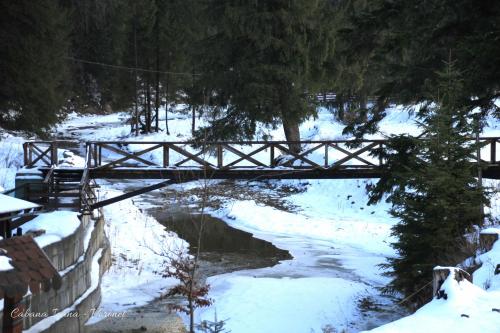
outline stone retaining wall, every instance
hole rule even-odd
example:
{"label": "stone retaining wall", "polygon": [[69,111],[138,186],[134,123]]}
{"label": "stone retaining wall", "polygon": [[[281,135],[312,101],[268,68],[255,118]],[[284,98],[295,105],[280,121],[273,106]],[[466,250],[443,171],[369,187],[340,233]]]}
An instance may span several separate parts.
{"label": "stone retaining wall", "polygon": [[[23,324],[24,330],[28,329],[34,325],[39,324],[33,328],[40,332],[59,332],[63,333],[83,331],[83,325],[88,319],[92,309],[98,307],[100,300],[100,278],[109,267],[111,263],[111,256],[109,244],[104,232],[104,221],[103,217],[93,218],[89,215],[80,216],[81,223],[74,233],[57,242],[44,247],[45,252],[53,264],[62,275],[62,286],[57,290],[51,290],[35,295],[28,295],[24,297],[26,308],[32,313],[44,314],[40,316],[25,316]],[[99,281],[97,287],[89,293],[89,289],[92,285],[92,263],[96,254],[101,249],[99,261]],[[69,313],[54,321],[55,317],[49,318],[45,314],[49,316],[66,309]],[[92,232],[89,239],[88,232]]]}

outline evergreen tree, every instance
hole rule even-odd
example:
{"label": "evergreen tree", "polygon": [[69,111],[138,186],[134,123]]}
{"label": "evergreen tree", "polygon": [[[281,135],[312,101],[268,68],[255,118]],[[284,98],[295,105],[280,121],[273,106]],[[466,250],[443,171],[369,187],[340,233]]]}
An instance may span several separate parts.
{"label": "evergreen tree", "polygon": [[[332,49],[333,39],[329,18],[332,6],[330,1],[316,0],[286,1],[210,1],[206,8],[210,24],[209,34],[200,48],[202,52],[199,59],[202,67],[201,84],[207,88],[207,95],[216,112],[222,113],[212,124],[208,137],[214,139],[221,138],[248,137],[254,134],[256,120],[271,124],[283,123],[287,140],[294,141],[300,140],[298,127],[301,121],[315,112],[315,93],[320,90],[324,63]],[[291,148],[296,151],[301,148],[296,145]]]}
{"label": "evergreen tree", "polygon": [[500,14],[500,3],[495,1],[451,0],[437,1],[343,0],[338,13],[338,39],[335,65],[340,79],[336,81],[336,92],[346,94],[354,100],[359,97],[374,96],[376,102],[369,105],[355,124],[351,124],[346,130],[360,137],[365,133],[375,131],[377,123],[385,116],[385,109],[391,102],[408,105],[418,104],[427,100],[430,87],[438,88],[440,78],[437,74],[441,69],[443,59],[447,59],[450,52],[455,60],[454,67],[463,74],[461,89],[462,95],[468,97],[461,100],[464,107],[477,107],[500,115],[500,109],[493,103],[499,95],[500,83],[500,46],[498,42]]}
{"label": "evergreen tree", "polygon": [[65,102],[65,85],[67,81],[68,32],[67,13],[59,7],[57,0],[35,1],[20,0],[18,1],[0,1],[0,8],[1,17],[0,24],[0,75],[2,79],[0,83],[0,125],[37,132],[41,132],[58,120],[58,116]]}
{"label": "evergreen tree", "polygon": [[71,43],[71,56],[72,94],[73,107],[81,111],[110,111],[114,109],[126,108],[130,107],[133,94],[131,87],[131,72],[101,65],[101,64],[124,65],[124,55],[127,39],[128,23],[132,14],[127,1],[103,0],[82,0],[80,1],[62,2],[70,14],[72,26]]}
{"label": "evergreen tree", "polygon": [[427,96],[436,103],[429,102],[420,108],[417,115],[427,135],[425,139],[411,137],[407,135],[392,137],[387,151],[379,151],[380,156],[387,161],[387,169],[385,174],[376,185],[371,188],[370,204],[380,200],[384,194],[388,194],[387,201],[392,203],[391,215],[401,220],[391,229],[397,240],[393,245],[399,257],[389,259],[385,267],[393,270],[389,273],[394,278],[385,290],[391,292],[400,292],[406,297],[411,296],[412,304],[423,305],[431,296],[432,287],[428,282],[432,276],[432,269],[437,265],[447,265],[454,266],[470,254],[460,252],[460,245],[465,244],[464,235],[483,220],[481,206],[487,203],[487,199],[474,177],[477,173],[477,164],[469,159],[476,151],[476,144],[469,141],[476,125],[471,119],[471,109],[463,106],[463,81],[461,73],[456,70],[453,63],[448,63],[445,70],[438,73],[439,83],[437,94],[433,93]]}

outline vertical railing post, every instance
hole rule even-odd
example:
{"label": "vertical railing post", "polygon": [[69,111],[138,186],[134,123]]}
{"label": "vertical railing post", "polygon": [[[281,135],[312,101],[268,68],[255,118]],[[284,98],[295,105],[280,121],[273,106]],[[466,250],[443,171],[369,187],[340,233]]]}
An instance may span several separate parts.
{"label": "vertical railing post", "polygon": [[496,162],[496,139],[492,139],[490,143],[491,147],[490,148],[490,160],[491,164],[495,164]]}
{"label": "vertical railing post", "polygon": [[99,166],[98,163],[98,157],[97,153],[98,154],[97,144],[95,141],[93,144],[94,152],[93,150],[94,158],[94,165],[95,167]]}
{"label": "vertical railing post", "polygon": [[58,161],[58,148],[57,141],[52,141],[51,144],[51,165],[57,165]]}
{"label": "vertical railing post", "polygon": [[28,153],[29,165],[31,168],[33,161],[33,153],[32,144],[29,144],[28,147]]}
{"label": "vertical railing post", "polygon": [[217,166],[219,169],[222,168],[223,164],[223,153],[222,144],[220,143],[218,143],[216,147],[217,151]]}
{"label": "vertical railing post", "polygon": [[379,146],[379,166],[382,167],[383,165],[382,150],[383,152],[383,143],[380,143]]}
{"label": "vertical railing post", "polygon": [[275,167],[275,154],[274,145],[272,142],[270,145],[270,161],[269,165],[272,167]]}
{"label": "vertical railing post", "polygon": [[28,142],[24,142],[23,145],[24,162],[24,166],[28,166],[29,165],[28,154]]}
{"label": "vertical railing post", "polygon": [[85,153],[86,161],[85,161],[87,169],[92,167],[92,157],[91,144],[90,142],[86,142],[86,149]]}
{"label": "vertical railing post", "polygon": [[329,143],[324,143],[325,147],[324,152],[324,167],[328,169],[329,163],[328,151]]}
{"label": "vertical railing post", "polygon": [[101,166],[102,164],[102,145],[99,145],[98,148],[98,166]]}
{"label": "vertical railing post", "polygon": [[165,143],[161,146],[163,146],[163,167],[166,168],[169,166],[169,148],[168,144]]}

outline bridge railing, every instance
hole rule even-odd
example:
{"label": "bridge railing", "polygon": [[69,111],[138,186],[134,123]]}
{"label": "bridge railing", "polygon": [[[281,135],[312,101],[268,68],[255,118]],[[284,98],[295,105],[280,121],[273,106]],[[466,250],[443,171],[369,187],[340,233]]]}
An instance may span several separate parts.
{"label": "bridge railing", "polygon": [[[227,142],[212,142],[200,144],[193,142],[92,142],[87,144],[90,152],[90,167],[97,169],[122,168],[126,167],[159,168],[201,168],[225,170],[248,168],[273,168],[277,167],[299,169],[357,168],[380,166],[383,162],[370,154],[376,149],[384,149],[385,140],[364,140],[356,149],[350,146],[351,141],[341,140],[335,141],[305,141],[297,142],[275,141]],[[290,144],[300,144],[302,150],[298,154],[289,148]]]}
{"label": "bridge railing", "polygon": [[[199,168],[229,170],[247,168],[270,168],[317,169],[348,168],[370,168],[382,166],[384,161],[374,157],[373,153],[378,149],[386,149],[387,140],[363,140],[358,146],[353,146],[350,140],[326,140],[324,141],[304,141],[298,142],[276,141],[251,141],[245,142],[235,141],[198,143],[194,142],[118,141],[102,141],[86,142],[86,148],[85,169],[144,168]],[[24,164],[28,167],[38,166],[50,167],[58,163],[57,156],[59,147],[63,145],[64,141],[36,141],[24,143]],[[500,164],[500,159],[496,152],[500,141],[498,137],[479,138],[480,146],[480,161],[486,165],[491,164]],[[300,144],[301,152],[297,153],[289,148],[290,144]],[[470,159],[477,161],[478,157],[475,153]]]}

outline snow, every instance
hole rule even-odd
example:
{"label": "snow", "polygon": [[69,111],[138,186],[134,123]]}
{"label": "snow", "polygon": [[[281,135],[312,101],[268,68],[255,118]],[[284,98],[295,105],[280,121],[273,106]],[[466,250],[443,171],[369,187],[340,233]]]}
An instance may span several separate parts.
{"label": "snow", "polygon": [[385,325],[370,331],[374,333],[388,333],[403,332],[407,333],[418,332],[466,332],[471,333],[498,332],[500,327],[500,314],[492,309],[499,309],[500,290],[487,292],[465,280],[458,282],[454,279],[455,268],[451,268],[451,273],[442,285],[441,290],[445,291],[447,299],[442,298],[440,299],[435,298],[429,303],[425,305],[412,315]]}
{"label": "snow", "polygon": [[22,136],[9,133],[0,128],[0,191],[7,189],[14,188],[14,182],[16,171],[23,166],[23,153],[22,144],[26,139]]}
{"label": "snow", "polygon": [[5,271],[10,270],[15,268],[10,264],[10,258],[2,254],[1,255],[1,251],[4,249],[0,249],[0,271]]}
{"label": "snow", "polygon": [[355,245],[363,250],[384,255],[392,255],[393,251],[388,244],[391,239],[388,237],[391,225],[389,223],[371,222],[367,220],[356,221],[333,214],[330,218],[311,217],[304,214],[286,212],[267,206],[258,206],[254,200],[241,200],[232,203],[227,213],[218,217],[225,219],[230,224],[246,231],[253,232],[263,231],[277,235],[295,236],[299,235],[309,239],[328,241],[338,245],[343,244]]}
{"label": "snow", "polygon": [[[162,267],[165,267],[167,259],[165,256],[188,247],[187,243],[178,238],[176,234],[168,231],[152,217],[142,212],[136,207],[130,198],[104,207],[105,230],[110,243],[113,260],[112,267],[103,275],[101,285],[102,299],[98,310],[106,312],[118,312],[146,304],[163,293],[176,284],[176,280],[172,278],[163,278],[161,274]],[[103,185],[99,193],[102,198],[108,198],[123,194],[123,192],[111,189]],[[96,316],[90,319],[88,324],[104,319]]]}
{"label": "snow", "polygon": [[10,196],[2,194],[0,194],[0,214],[11,213],[9,212],[14,212],[36,208],[40,207],[40,205],[27,201]]}
{"label": "snow", "polygon": [[[358,295],[365,290],[363,284],[336,278],[256,278],[245,276],[235,276],[231,274],[208,279],[211,286],[211,293],[219,294],[222,290],[225,297],[216,299],[214,306],[220,319],[229,318],[225,327],[232,332],[284,332],[291,333],[314,332],[321,332],[321,328],[333,324],[339,329],[346,329],[350,319],[356,312],[356,300]],[[207,311],[205,320],[213,320],[213,311]]]}
{"label": "snow", "polygon": [[[381,297],[377,288],[387,284],[387,279],[377,265],[396,254],[389,244],[393,241],[390,229],[395,222],[386,211],[389,207],[385,202],[367,207],[366,185],[372,180],[310,180],[306,181],[275,181],[270,183],[303,187],[305,191],[286,196],[291,209],[276,208],[249,197],[225,198],[222,207],[207,211],[236,228],[251,232],[257,237],[271,242],[278,247],[289,251],[294,258],[269,268],[239,271],[209,278],[214,305],[197,313],[198,319],[212,320],[215,308],[221,319],[229,318],[226,326],[234,332],[319,332],[329,324],[337,330],[357,331],[379,325],[390,319],[366,318],[357,305],[358,301],[367,297],[384,306],[395,306],[391,300]],[[129,199],[104,208],[106,232],[110,240],[114,259],[112,267],[102,278],[102,302],[99,310],[110,312],[126,310],[145,304],[163,293],[174,284],[176,280],[163,278],[156,272],[166,265],[164,253],[180,248],[187,248],[187,244],[137,207],[141,204]],[[474,286],[465,282],[447,281],[443,287],[450,296],[447,300],[434,300],[413,315],[379,328],[382,332],[436,331],[441,328],[472,332],[493,332],[500,326],[489,306],[499,308],[493,302],[498,293],[500,283],[494,273],[494,264],[499,262],[498,242],[491,251],[476,258],[483,265],[474,274]],[[161,132],[137,136],[130,135],[130,125],[125,124],[126,113],[82,116],[74,113],[54,130],[61,135],[84,141],[123,140],[141,142],[123,147],[133,153],[148,148],[151,141],[189,141],[191,131],[190,114],[169,113],[170,136],[164,130],[164,118],[160,118]],[[13,188],[15,171],[22,166],[22,137],[5,133],[0,145],[0,181],[0,187]],[[343,140],[351,138],[341,134],[344,125],[334,121],[332,113],[320,108],[317,119],[310,118],[301,125],[301,135],[304,140]],[[420,134],[413,117],[403,107],[395,106],[388,110],[387,116],[380,124],[380,131],[366,138],[379,140],[390,134]],[[48,226],[41,222],[32,229],[45,228],[48,233],[37,238],[38,244],[47,244],[60,239],[79,226],[71,222]],[[284,140],[282,127],[259,126],[255,139]],[[74,152],[59,150],[64,166],[83,166],[84,160]],[[500,135],[500,126],[496,120],[489,118],[489,125],[483,136]],[[113,184],[103,186],[100,195],[105,198],[122,194]],[[161,165],[163,156],[161,149],[140,156]],[[199,187],[199,181],[169,187],[181,193]],[[306,156],[312,161],[323,165],[323,149]],[[343,153],[330,148],[329,162],[345,157]],[[270,151],[263,151],[252,157],[267,164]],[[274,194],[259,182],[246,182],[264,193]],[[497,195],[489,212],[496,217],[500,212]],[[103,149],[103,163],[120,155]],[[228,163],[240,158],[226,151],[223,162]],[[185,158],[171,151],[171,163]],[[488,160],[490,152],[487,148],[482,150],[482,157]],[[197,119],[197,126],[207,125],[207,119]],[[256,148],[244,146],[241,151],[248,152]],[[246,167],[250,162],[241,161],[237,166]],[[360,157],[373,161],[366,152]],[[206,156],[211,162],[215,161],[215,156]],[[485,184],[498,185],[485,179]],[[469,317],[460,317],[464,310]],[[101,319],[94,316],[91,323]]]}
{"label": "snow", "polygon": [[[305,182],[306,191],[291,195],[285,199],[296,209],[286,211],[258,202],[250,197],[231,200],[225,197],[221,209],[207,209],[210,214],[220,218],[232,226],[253,233],[255,237],[267,240],[279,247],[290,251],[295,259],[283,262],[272,268],[242,271],[212,277],[208,280],[212,287],[209,295],[216,300],[212,307],[200,311],[199,319],[212,320],[215,308],[220,318],[229,318],[226,326],[234,332],[272,331],[276,332],[319,331],[326,325],[334,325],[335,329],[360,330],[367,325],[350,323],[364,320],[356,304],[359,299],[370,296],[378,303],[391,302],[380,297],[377,288],[386,284],[388,279],[382,275],[377,265],[384,262],[386,257],[396,255],[390,245],[393,240],[390,229],[395,222],[386,211],[390,207],[384,202],[372,207],[367,205],[366,186],[371,180],[310,180]],[[174,113],[169,115],[170,136],[163,132],[137,136],[130,135],[130,126],[122,124],[127,114],[118,114],[103,116],[72,116],[57,129],[81,140],[125,140],[142,142],[122,147],[134,152],[149,148],[151,141],[188,141],[190,137],[190,120],[188,115]],[[126,260],[130,267],[124,268],[125,263],[115,265],[103,280],[103,305],[105,309],[118,310],[142,304],[169,284],[148,273],[151,269],[145,269],[141,274],[148,283],[147,287],[140,282],[136,285],[132,281],[135,266]],[[333,117],[326,109],[320,109],[317,119],[309,119],[300,126],[303,140],[343,140],[351,138],[341,134],[344,125],[333,121]],[[388,110],[388,115],[380,124],[380,131],[366,138],[381,139],[390,134],[407,134],[418,135],[420,131],[412,116],[402,107],[396,106]],[[121,230],[123,221],[151,220],[135,209],[130,199],[126,204],[118,203],[106,209],[105,215],[111,217],[108,235],[119,234],[112,226]],[[284,140],[282,128],[259,126],[255,139]],[[163,156],[161,150],[156,150],[140,156],[161,166]],[[169,187],[180,192],[200,187],[199,181]],[[323,163],[323,150],[317,150],[306,157],[319,164]],[[127,249],[144,250],[141,246],[126,244],[114,251],[131,255]],[[117,239],[135,239],[131,243],[140,244],[142,240],[133,238],[147,233],[136,231],[124,238],[117,235]],[[252,156],[263,163],[268,163],[269,151],[263,151]],[[331,148],[329,152],[330,163],[346,155]],[[161,259],[145,253],[142,261],[160,264]],[[228,163],[240,158],[226,151],[223,162]],[[489,135],[497,131],[493,120],[484,135]],[[103,149],[104,159],[118,157],[115,153]],[[181,161],[182,156],[171,151],[171,162]],[[255,186],[265,191],[259,182],[248,182],[248,186]],[[274,183],[297,185],[297,181],[282,181]],[[257,147],[237,147],[246,153]],[[206,124],[206,119],[197,119],[198,126]],[[237,166],[244,167],[250,163],[242,160]],[[120,285],[104,282],[121,280]],[[210,162],[214,162],[216,157],[206,155]],[[362,154],[362,158],[372,161],[372,157]],[[484,149],[483,158],[488,158],[489,152]],[[147,238],[148,244],[154,244],[155,240]],[[190,151],[191,147],[182,147]]]}
{"label": "snow", "polygon": [[24,235],[31,230],[35,231],[42,229],[46,232],[34,238],[37,244],[42,248],[53,243],[57,242],[74,233],[81,223],[78,217],[78,213],[69,211],[53,211],[53,212],[41,214],[32,220],[22,225]]}
{"label": "snow", "polygon": [[[500,274],[495,275],[495,271],[496,267],[500,264],[500,241],[497,240],[493,245],[492,249],[489,251],[480,255],[476,259],[476,263],[481,264],[480,268],[474,272],[473,279],[474,284],[489,291],[491,290],[494,291],[496,290],[500,292]],[[489,228],[487,233],[496,233],[500,235],[500,228]],[[500,308],[500,305],[496,306]]]}

